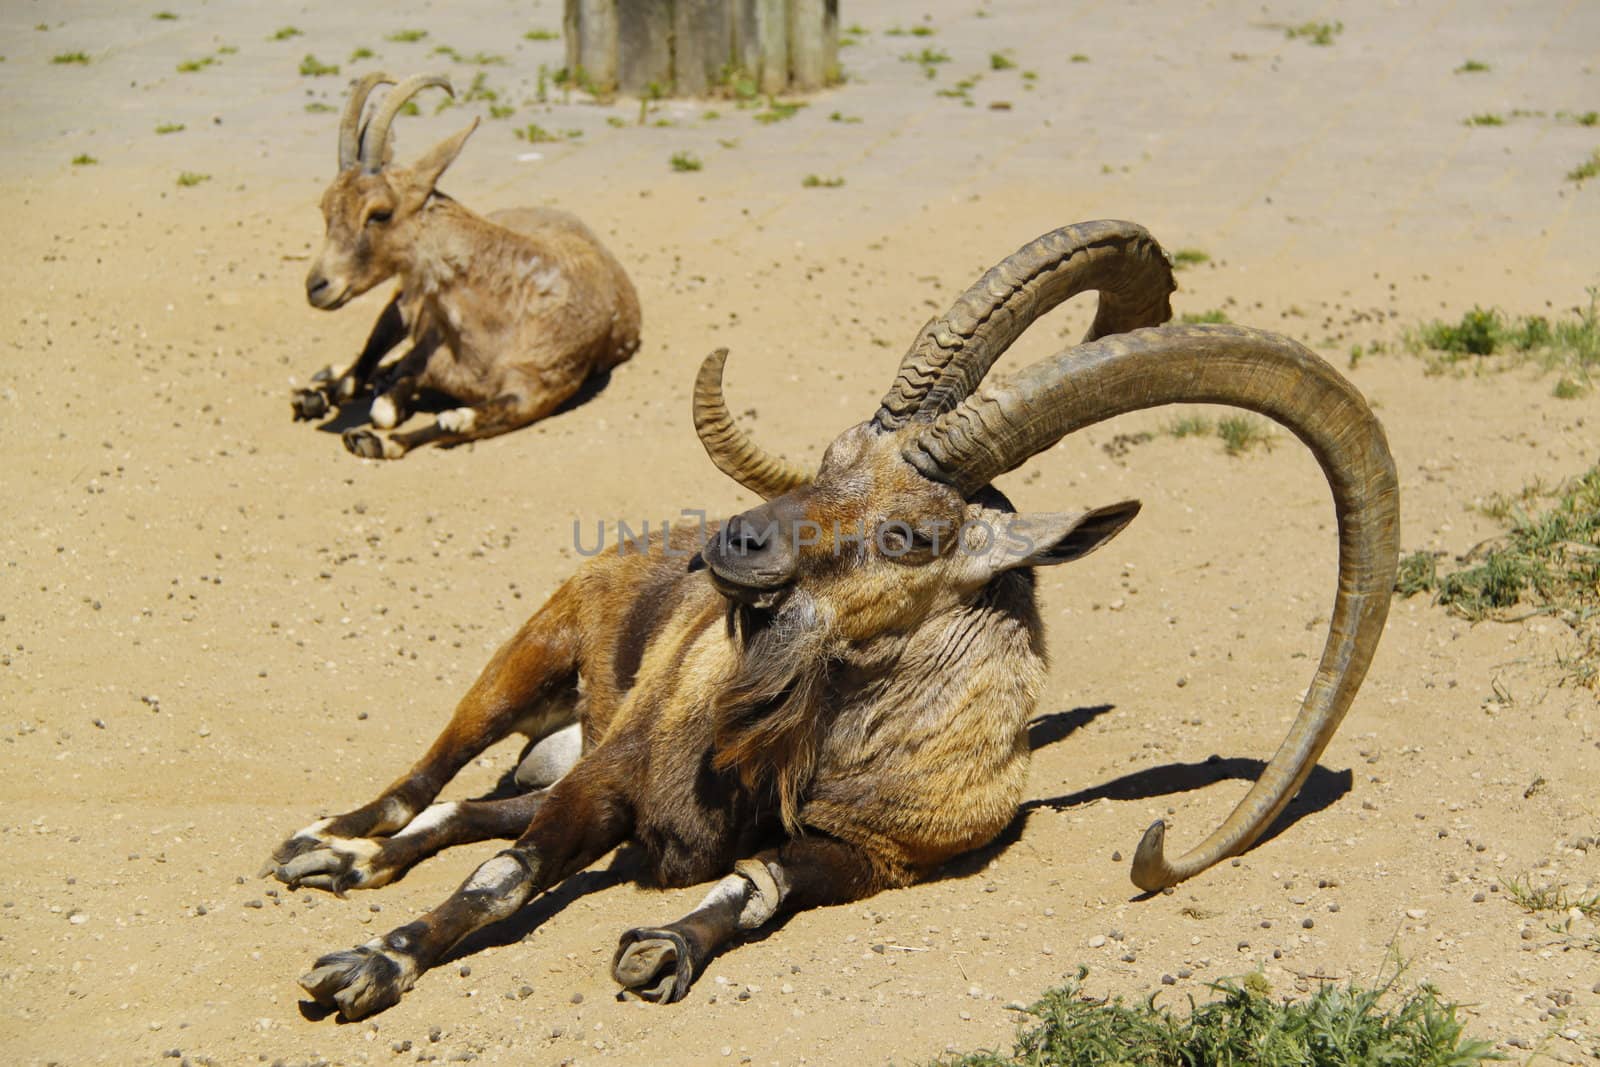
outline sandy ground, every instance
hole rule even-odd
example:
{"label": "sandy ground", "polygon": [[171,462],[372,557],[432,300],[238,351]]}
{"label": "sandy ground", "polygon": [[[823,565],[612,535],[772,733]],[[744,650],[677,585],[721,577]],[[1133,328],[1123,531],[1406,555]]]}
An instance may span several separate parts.
{"label": "sandy ground", "polygon": [[[700,891],[656,893],[598,876],[424,978],[399,1007],[354,1026],[303,1017],[294,980],[319,953],[359,942],[438,902],[494,845],[464,848],[423,864],[397,885],[347,898],[277,891],[255,871],[286,832],[364,801],[419,754],[490,653],[573,568],[572,523],[733,513],[751,502],[707,463],[687,421],[691,371],[711,346],[730,345],[729,396],[770,446],[809,462],[840,429],[868,415],[916,328],[994,261],[1037,233],[1080,218],[1129,217],[1213,260],[1181,274],[1180,311],[1224,307],[1236,321],[1288,331],[1345,366],[1351,345],[1397,342],[1405,325],[1484,303],[1519,313],[1564,311],[1600,278],[1600,185],[1564,182],[1598,135],[1556,115],[1600,106],[1600,6],[1590,3],[1135,4],[957,0],[845,5],[869,32],[844,54],[850,82],[769,126],[726,103],[668,103],[638,127],[636,104],[528,103],[562,46],[520,36],[559,23],[559,3],[240,5],[171,0],[175,20],[152,19],[156,5],[8,3],[2,11],[5,376],[0,392],[0,697],[5,735],[0,793],[0,1058],[10,1063],[335,1062],[902,1063],[1009,1042],[1023,1002],[1087,964],[1089,990],[1182,1003],[1210,981],[1260,968],[1280,992],[1306,992],[1326,977],[1372,981],[1401,957],[1516,1059],[1583,1063],[1600,1054],[1600,955],[1574,948],[1506,900],[1509,878],[1600,891],[1600,714],[1593,692],[1559,685],[1571,637],[1551,620],[1472,627],[1419,600],[1397,603],[1370,679],[1303,799],[1274,838],[1169,895],[1137,899],[1118,856],[1162,813],[1181,847],[1227,811],[1270,752],[1309,677],[1332,595],[1334,536],[1326,489],[1297,443],[1229,459],[1216,441],[1162,436],[1112,457],[1103,445],[1169,423],[1171,411],[1118,420],[1065,443],[1004,484],[1022,508],[1061,508],[1141,496],[1146,511],[1111,550],[1041,577],[1054,669],[1039,723],[1029,807],[1005,842],[930,884],[804,915],[717,960],[687,1001],[670,1009],[614,1002],[607,967],[618,931],[681,914]],[[446,67],[465,85],[475,69],[428,53],[439,44],[508,58],[482,70],[517,113],[483,125],[444,184],[471,207],[551,203],[582,213],[630,269],[645,308],[644,349],[588,404],[501,440],[380,465],[350,458],[335,436],[289,420],[288,391],[320,366],[350,359],[385,297],[375,292],[335,316],[306,307],[300,280],[321,233],[315,200],[334,169],[336,105],[353,70]],[[1595,399],[1559,400],[1535,373],[1430,379],[1412,356],[1368,356],[1349,372],[1384,418],[1403,481],[1404,547],[1462,552],[1499,529],[1473,502],[1578,473],[1600,456]],[[1081,302],[1033,329],[1008,365],[1053,351],[1088,321]],[[400,121],[402,157],[459,127],[465,110]],[[510,743],[480,759],[445,795],[472,796],[513,762]],[[1287,39],[1278,24],[1341,18],[1331,48]],[[582,135],[534,147],[511,133],[529,122]],[[933,80],[899,55],[927,46],[949,54]],[[338,78],[299,75],[306,53],[346,68]],[[937,92],[981,73],[968,105]],[[1516,112],[1503,127],[1469,128],[1467,115]],[[696,153],[704,170],[674,173],[669,156]],[[934,37],[889,35],[925,21]],[[1452,74],[1470,56],[1490,71]]]}

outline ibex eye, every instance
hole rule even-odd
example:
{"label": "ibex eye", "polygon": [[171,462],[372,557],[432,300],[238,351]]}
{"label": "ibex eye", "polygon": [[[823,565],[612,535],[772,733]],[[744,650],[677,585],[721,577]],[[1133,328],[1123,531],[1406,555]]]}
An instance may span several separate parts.
{"label": "ibex eye", "polygon": [[389,222],[391,218],[391,212],[387,211],[377,211],[370,213],[366,220],[367,224],[383,225]]}

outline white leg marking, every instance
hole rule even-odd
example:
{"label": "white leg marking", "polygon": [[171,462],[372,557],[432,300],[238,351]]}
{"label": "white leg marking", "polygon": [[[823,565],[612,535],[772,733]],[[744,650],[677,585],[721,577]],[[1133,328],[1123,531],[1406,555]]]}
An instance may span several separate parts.
{"label": "white leg marking", "polygon": [[573,723],[545,737],[532,747],[515,772],[515,782],[527,788],[548,788],[566,774],[579,759],[582,749],[581,724]]}
{"label": "white leg marking", "polygon": [[371,406],[371,419],[374,425],[383,429],[391,429],[397,424],[397,412],[395,404],[389,396],[383,395],[375,399]]}
{"label": "white leg marking", "polygon": [[456,433],[470,432],[474,429],[476,420],[476,413],[471,407],[462,407],[441,412],[437,418],[438,426],[447,432]]}
{"label": "white leg marking", "polygon": [[521,881],[525,875],[524,867],[510,856],[502,855],[492,858],[481,865],[461,888],[465,891],[486,890],[505,890]]}
{"label": "white leg marking", "polygon": [[450,819],[459,808],[455,801],[432,804],[395,835],[394,840],[423,834],[435,829]]}

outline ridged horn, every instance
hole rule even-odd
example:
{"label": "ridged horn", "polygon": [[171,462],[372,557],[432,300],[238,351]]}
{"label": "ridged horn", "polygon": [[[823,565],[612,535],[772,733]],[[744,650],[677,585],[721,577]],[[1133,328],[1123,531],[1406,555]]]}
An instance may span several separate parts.
{"label": "ridged horn", "polygon": [[722,388],[722,374],[729,350],[720,347],[705,358],[697,375],[693,395],[693,420],[696,431],[707,453],[715,465],[732,479],[766,499],[773,499],[800,487],[811,480],[811,475],[800,467],[767,453],[736,425],[726,404]]}
{"label": "ridged horn", "polygon": [[930,421],[972,393],[993,364],[1031,323],[1074,295],[1093,289],[1101,291],[1096,317],[1084,340],[1162,323],[1171,316],[1169,297],[1175,287],[1170,262],[1153,237],[1142,227],[1129,221],[1097,221],[1066,226],[1033,240],[987,272],[957,300],[943,316],[928,322],[904,357],[892,386],[873,419],[881,430],[893,430],[910,421]]}
{"label": "ridged horn", "polygon": [[1033,365],[1006,382],[984,387],[917,435],[903,454],[926,475],[971,493],[1076,430],[1126,412],[1175,403],[1220,403],[1249,409],[1279,421],[1311,449],[1328,480],[1334,498],[1339,534],[1338,585],[1329,632],[1318,668],[1289,733],[1261,775],[1223,824],[1197,847],[1173,862],[1164,856],[1164,822],[1149,827],[1133,858],[1132,881],[1151,892],[1173,885],[1250,846],[1267,829],[1300,788],[1344,716],[1368,668],[1387,615],[1397,566],[1398,500],[1395,468],[1381,427],[1360,394],[1326,362],[1293,341],[1264,332],[1229,326],[1169,326],[1114,336],[1078,346]]}
{"label": "ridged horn", "polygon": [[380,72],[373,72],[364,75],[352,84],[351,92],[341,118],[338,142],[338,164],[341,172],[355,166],[360,157],[361,121],[366,103],[372,91],[380,84],[393,84],[394,80],[390,75]]}
{"label": "ridged horn", "polygon": [[392,121],[411,98],[427,87],[440,87],[453,97],[453,89],[447,76],[439,74],[424,74],[410,77],[402,81],[386,94],[380,107],[362,135],[358,160],[366,173],[376,173],[382,169],[387,151]]}

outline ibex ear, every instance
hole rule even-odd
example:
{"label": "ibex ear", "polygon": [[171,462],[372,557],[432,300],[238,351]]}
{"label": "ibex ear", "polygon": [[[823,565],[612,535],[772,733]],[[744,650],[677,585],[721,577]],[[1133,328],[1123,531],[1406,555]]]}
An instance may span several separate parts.
{"label": "ibex ear", "polygon": [[430,193],[446,169],[453,163],[467,139],[477,127],[480,120],[476,116],[467,127],[437,144],[426,153],[410,168],[413,180],[424,194]]}
{"label": "ibex ear", "polygon": [[998,525],[987,549],[988,563],[994,572],[1021,567],[1049,566],[1079,559],[1108,542],[1124,529],[1142,507],[1138,500],[1130,500],[1078,513],[1046,513],[1004,516],[1008,520]]}

